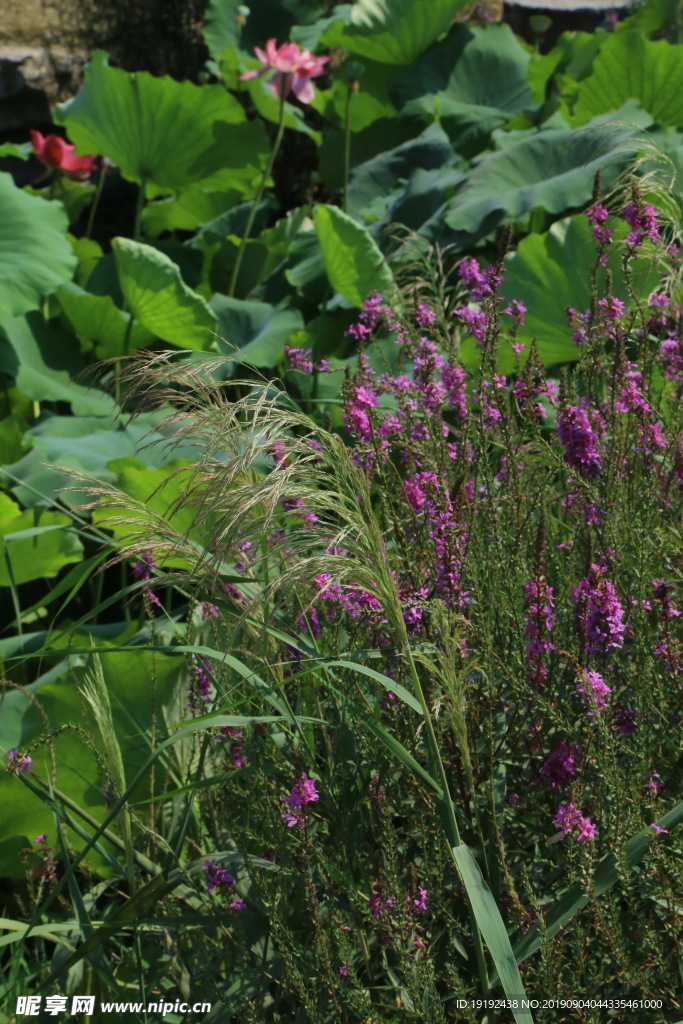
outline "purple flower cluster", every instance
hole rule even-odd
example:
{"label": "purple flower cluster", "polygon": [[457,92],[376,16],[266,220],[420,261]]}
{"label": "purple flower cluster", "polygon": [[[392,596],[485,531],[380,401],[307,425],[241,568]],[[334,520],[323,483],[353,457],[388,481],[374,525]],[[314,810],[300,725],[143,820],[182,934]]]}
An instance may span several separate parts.
{"label": "purple flower cluster", "polygon": [[[201,866],[206,875],[205,885],[207,893],[216,890],[224,891],[225,889],[234,890],[235,882],[232,876],[221,866],[217,864],[215,860],[211,860],[206,862]],[[245,902],[242,898],[232,899],[229,903],[229,908],[236,910],[243,910],[246,906]]]}
{"label": "purple flower cluster", "polygon": [[681,613],[674,605],[672,597],[675,585],[671,582],[660,577],[659,579],[652,581],[653,593],[653,597],[660,608],[660,619],[664,622],[680,617]]}
{"label": "purple flower cluster", "polygon": [[[403,326],[396,314],[388,305],[383,304],[381,293],[374,292],[363,302],[358,321],[347,330],[346,335],[352,337],[360,343],[366,342],[374,331],[381,326],[392,332],[396,332],[396,340],[400,345],[406,338]],[[427,310],[427,307],[422,306],[417,308]],[[423,316],[428,314],[423,312]]]}
{"label": "purple flower cluster", "polygon": [[553,611],[554,605],[553,591],[542,573],[538,573],[532,581],[525,585],[524,589],[527,602],[526,621],[525,631],[528,638],[526,653],[531,670],[529,680],[540,689],[547,676],[547,667],[544,660],[545,653],[555,649],[555,645],[548,638],[555,624],[556,616]]}
{"label": "purple flower cluster", "polygon": [[[384,945],[393,948],[395,944],[394,940],[399,936],[399,930],[395,920],[395,913],[400,910],[393,896],[387,894],[383,882],[373,882],[371,894],[368,900],[368,907],[372,916],[379,926],[381,931],[381,938]],[[427,911],[429,897],[428,890],[418,885],[416,890],[406,900],[404,915],[405,931],[412,933],[414,946],[419,949],[424,948],[425,943],[422,937],[425,931],[425,927],[414,921],[417,916]]]}
{"label": "purple flower cluster", "polygon": [[301,826],[305,825],[307,820],[306,813],[304,809],[308,804],[319,800],[319,795],[316,789],[315,781],[304,773],[294,784],[290,793],[282,803],[289,809],[281,815],[288,827]]}
{"label": "purple flower cluster", "polygon": [[[135,578],[140,581],[146,581],[152,578],[151,568],[158,568],[151,552],[147,550],[143,550],[140,554],[139,560],[134,562],[132,567]],[[143,593],[156,605],[161,608],[161,603],[154,591],[149,588],[144,588]]]}
{"label": "purple flower cluster", "polygon": [[7,754],[6,765],[6,769],[13,774],[22,774],[27,775],[31,773],[31,769],[35,766],[36,762],[32,760],[28,754],[23,755],[16,749],[12,749]]}
{"label": "purple flower cluster", "polygon": [[431,309],[426,303],[421,303],[417,305],[415,316],[415,322],[418,327],[423,327],[434,324],[437,318],[435,311]]}
{"label": "purple flower cluster", "polygon": [[675,381],[679,381],[683,375],[683,348],[681,340],[674,332],[669,332],[660,345],[659,352],[660,358],[664,365],[664,375],[667,380]]}
{"label": "purple flower cluster", "polygon": [[587,478],[598,478],[602,471],[604,454],[600,447],[598,435],[584,406],[571,405],[561,411],[557,420],[559,437],[566,450],[565,457],[569,466]]}
{"label": "purple flower cluster", "polygon": [[581,811],[571,802],[566,805],[560,805],[553,821],[566,835],[573,834],[578,842],[584,842],[595,837],[596,827],[588,817],[584,817]]}
{"label": "purple flower cluster", "polygon": [[639,200],[628,204],[624,211],[624,218],[631,228],[630,232],[627,237],[627,242],[635,248],[641,245],[646,236],[654,243],[659,239],[659,229],[657,223],[657,210],[650,204],[644,204]]}
{"label": "purple flower cluster", "polygon": [[372,440],[372,431],[369,410],[378,407],[378,398],[374,391],[365,385],[352,386],[351,396],[346,403],[343,421],[351,433],[361,441],[368,442]]}
{"label": "purple flower cluster", "polygon": [[[354,619],[362,617],[365,623],[375,631],[379,630],[387,621],[381,616],[382,608],[381,603],[375,596],[352,582],[343,586],[333,582],[330,574],[324,573],[316,577],[313,581],[318,588],[320,598],[330,604],[347,612],[350,617]],[[336,613],[331,609],[328,614],[331,618]]]}
{"label": "purple flower cluster", "polygon": [[593,240],[603,247],[609,245],[615,232],[605,227],[609,214],[607,208],[602,204],[598,202],[586,210],[586,215],[590,225],[593,227]]}
{"label": "purple flower cluster", "polygon": [[312,359],[312,349],[306,349],[298,347],[284,346],[284,354],[289,363],[289,369],[307,374],[311,374],[316,370],[319,372],[329,372],[329,364],[327,360],[320,360],[316,366]]}
{"label": "purple flower cluster", "polygon": [[188,705],[189,709],[195,711],[199,709],[202,703],[210,701],[212,688],[211,677],[212,670],[210,661],[205,656],[197,661],[194,661],[190,670],[190,684],[188,688]]}
{"label": "purple flower cluster", "polygon": [[606,579],[607,567],[604,563],[592,563],[588,574],[573,591],[572,597],[575,607],[577,627],[585,646],[585,653],[589,656],[604,654],[611,650],[623,647],[627,627],[623,620],[624,610],[616,594],[614,585]]}
{"label": "purple flower cluster", "polygon": [[154,559],[152,553],[147,550],[142,550],[140,554],[139,560],[133,563],[133,572],[136,580],[148,580],[152,577],[151,568],[159,568]]}
{"label": "purple flower cluster", "polygon": [[661,625],[660,637],[654,651],[655,655],[663,660],[665,672],[669,675],[675,676],[683,672],[683,652],[679,639],[671,633],[671,622],[680,616],[681,612],[674,605],[672,596],[674,587],[673,583],[661,578],[652,582],[654,600],[659,607],[659,617]]}
{"label": "purple flower cluster", "polygon": [[591,718],[600,713],[608,707],[608,699],[611,689],[604,681],[602,676],[598,672],[585,670],[581,674],[581,680],[576,684],[576,689],[583,699],[585,706],[589,708],[588,717]]}
{"label": "purple flower cluster", "polygon": [[583,752],[581,747],[563,740],[556,747],[541,768],[540,775],[552,789],[558,789],[568,784],[577,772]]}
{"label": "purple flower cluster", "polygon": [[459,277],[464,284],[474,302],[480,302],[493,295],[497,287],[502,283],[503,277],[498,266],[492,265],[482,270],[478,261],[472,257],[466,257],[461,262],[458,269]]}

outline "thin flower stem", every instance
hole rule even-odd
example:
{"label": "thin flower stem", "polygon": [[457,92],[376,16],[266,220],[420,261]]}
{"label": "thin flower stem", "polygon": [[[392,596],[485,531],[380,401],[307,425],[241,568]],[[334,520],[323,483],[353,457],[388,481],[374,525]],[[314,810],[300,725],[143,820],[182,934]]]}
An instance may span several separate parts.
{"label": "thin flower stem", "polygon": [[351,86],[347,82],[347,93],[345,111],[345,138],[344,161],[343,205],[342,208],[344,213],[347,213],[347,209],[350,169],[351,122],[351,108],[353,92]]}
{"label": "thin flower stem", "polygon": [[[263,194],[267,182],[271,175],[284,133],[285,101],[284,91],[280,98],[279,118],[277,132],[269,160],[263,175],[254,201],[251,208],[243,236],[241,240],[231,278],[228,296],[234,297],[244,253]],[[283,91],[285,86],[283,82]]]}
{"label": "thin flower stem", "polygon": [[96,188],[96,191],[90,209],[85,237],[89,239],[92,233],[96,213],[100,200],[102,194],[105,176],[104,168],[101,168],[100,175]]}
{"label": "thin flower stem", "polygon": [[140,241],[141,233],[141,223],[142,211],[144,206],[145,196],[146,179],[143,177],[140,182],[137,198],[135,213],[134,228],[134,232],[133,237],[136,242]]}

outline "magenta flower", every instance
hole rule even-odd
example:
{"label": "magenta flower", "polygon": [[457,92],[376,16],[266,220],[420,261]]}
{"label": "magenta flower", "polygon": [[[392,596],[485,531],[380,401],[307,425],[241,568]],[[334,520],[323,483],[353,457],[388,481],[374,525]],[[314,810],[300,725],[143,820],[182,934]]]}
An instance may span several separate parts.
{"label": "magenta flower", "polygon": [[572,802],[565,805],[560,805],[553,821],[566,835],[574,834],[577,841],[582,842],[595,837],[596,827],[588,817],[584,817],[581,812]]}
{"label": "magenta flower", "polygon": [[428,898],[428,890],[419,886],[418,887],[419,897],[412,900],[415,909],[413,913],[423,912],[427,910]]}
{"label": "magenta flower", "polygon": [[661,827],[655,823],[651,823],[649,828],[652,828],[656,834],[668,834],[670,831]]}
{"label": "magenta flower", "polygon": [[532,669],[530,679],[540,688],[547,675],[547,667],[544,660],[545,653],[554,650],[555,646],[549,639],[549,635],[554,627],[556,616],[553,611],[554,605],[553,590],[548,584],[543,574],[539,572],[524,588],[528,607],[525,616],[527,621],[525,629],[528,639],[526,651],[527,661]]}
{"label": "magenta flower", "polygon": [[606,653],[613,649],[622,648],[627,628],[623,620],[624,610],[616,594],[614,585],[605,578],[607,570],[606,565],[593,563],[588,576],[584,578],[574,590],[572,596],[575,607],[578,628],[586,643],[586,653],[590,656]]}
{"label": "magenta flower", "polygon": [[594,712],[599,713],[608,706],[608,697],[612,689],[605,683],[599,672],[585,670],[581,672],[582,680],[575,686],[581,696],[585,705],[592,709],[588,714],[589,719],[594,717]]}
{"label": "magenta flower", "polygon": [[566,459],[569,466],[585,477],[594,478],[600,476],[602,470],[603,454],[600,448],[597,434],[585,409],[578,406],[569,406],[558,415],[557,426],[560,440],[566,449]]}
{"label": "magenta flower", "polygon": [[310,104],[314,97],[314,90],[310,80],[321,74],[330,57],[315,57],[307,50],[301,51],[296,43],[284,43],[278,48],[273,37],[267,41],[265,52],[258,47],[254,48],[256,55],[264,66],[260,69],[253,69],[239,76],[241,81],[260,77],[272,70],[276,71],[269,84],[271,91],[276,98],[285,98],[292,92],[303,103]]}
{"label": "magenta flower", "polygon": [[234,880],[230,874],[221,866],[217,864],[215,860],[209,860],[202,865],[202,869],[206,874],[206,881],[205,883],[207,892],[226,886],[233,886]]}
{"label": "magenta flower", "polygon": [[562,740],[541,767],[540,774],[552,788],[559,788],[569,782],[576,775],[583,752],[581,747]]}
{"label": "magenta flower", "polygon": [[657,211],[653,205],[632,202],[626,206],[623,216],[632,230],[627,237],[627,242],[634,247],[639,246],[646,236],[654,243],[659,239],[659,229],[657,223]]}
{"label": "magenta flower", "polygon": [[608,229],[604,226],[608,218],[609,214],[605,206],[597,202],[595,205],[586,210],[586,215],[590,225],[593,227],[593,240],[598,242],[601,246],[609,244],[614,234],[613,230]]}
{"label": "magenta flower", "polygon": [[68,143],[60,137],[52,134],[45,137],[39,132],[31,129],[30,134],[35,156],[49,168],[57,168],[70,179],[84,182],[95,169],[96,155],[75,156],[75,146]]}
{"label": "magenta flower", "polygon": [[319,800],[315,782],[304,773],[294,785],[288,797],[283,802],[289,809],[281,815],[288,827],[305,824],[305,815],[301,813],[304,807],[309,803]]}
{"label": "magenta flower", "polygon": [[150,569],[159,567],[154,560],[152,553],[147,550],[140,551],[140,560],[133,563],[133,572],[136,580],[143,581],[149,580],[152,575]]}
{"label": "magenta flower", "polygon": [[15,774],[30,774],[31,770],[35,765],[35,763],[28,754],[22,756],[17,749],[13,749],[8,752],[6,766],[7,770]]}

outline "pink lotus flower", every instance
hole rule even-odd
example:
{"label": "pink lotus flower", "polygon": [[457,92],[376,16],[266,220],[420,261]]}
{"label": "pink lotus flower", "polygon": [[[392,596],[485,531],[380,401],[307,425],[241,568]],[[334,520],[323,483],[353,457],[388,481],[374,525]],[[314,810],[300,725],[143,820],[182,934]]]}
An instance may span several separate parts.
{"label": "pink lotus flower", "polygon": [[303,103],[310,104],[314,97],[314,90],[310,79],[320,75],[330,57],[315,57],[307,50],[301,51],[296,43],[283,43],[280,47],[276,47],[276,39],[267,40],[265,53],[258,46],[253,49],[264,66],[260,69],[253,69],[239,76],[241,81],[260,77],[272,70],[277,71],[268,84],[275,98],[286,97],[291,91]]}
{"label": "pink lotus flower", "polygon": [[79,156],[75,156],[75,146],[68,143],[59,136],[50,134],[46,137],[36,130],[31,130],[30,134],[35,156],[43,163],[50,168],[58,168],[68,177],[74,180],[84,181],[95,168],[96,155]]}

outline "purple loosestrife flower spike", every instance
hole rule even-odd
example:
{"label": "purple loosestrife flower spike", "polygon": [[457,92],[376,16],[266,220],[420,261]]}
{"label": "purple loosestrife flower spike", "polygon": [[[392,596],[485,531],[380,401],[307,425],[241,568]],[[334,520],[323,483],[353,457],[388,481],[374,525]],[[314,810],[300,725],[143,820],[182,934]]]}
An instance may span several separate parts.
{"label": "purple loosestrife flower spike", "polygon": [[564,740],[559,743],[543,765],[540,772],[541,777],[547,781],[551,788],[557,789],[569,783],[576,774],[583,751],[578,745],[571,744]]}
{"label": "purple loosestrife flower spike", "polygon": [[525,614],[527,620],[525,629],[528,639],[526,651],[527,661],[531,669],[529,678],[539,689],[542,685],[547,675],[547,667],[544,660],[545,653],[554,650],[555,646],[548,638],[555,624],[556,616],[553,611],[554,605],[553,591],[541,572],[524,587],[528,608]]}
{"label": "purple loosestrife flower spike", "polygon": [[553,821],[566,835],[573,834],[578,842],[584,842],[595,837],[596,827],[588,817],[584,817],[581,811],[571,802],[565,805],[560,805]]}
{"label": "purple loosestrife flower spike", "polygon": [[659,229],[657,223],[657,210],[650,204],[633,203],[628,204],[624,211],[624,218],[632,230],[627,237],[627,241],[631,246],[636,247],[641,245],[646,236],[654,243],[659,239]]}
{"label": "purple loosestrife flower spike", "polygon": [[[234,886],[234,879],[222,866],[218,865],[214,859],[206,862],[201,866],[206,875],[205,885],[207,893],[217,889]],[[231,908],[234,905],[230,904]]]}
{"label": "purple loosestrife flower spike", "polygon": [[584,704],[589,708],[588,717],[592,718],[608,707],[608,696],[612,692],[599,673],[594,671],[582,671],[580,680],[575,687],[583,699]]}
{"label": "purple loosestrife flower spike", "polygon": [[566,449],[566,460],[568,465],[585,477],[594,478],[601,476],[603,460],[603,454],[600,448],[597,434],[593,427],[586,410],[578,406],[570,406],[560,414],[557,421],[559,438]]}
{"label": "purple loosestrife flower spike", "polygon": [[284,805],[289,809],[281,815],[289,828],[305,824],[306,819],[303,810],[307,804],[319,800],[319,795],[316,789],[315,781],[304,773],[294,784],[288,797],[284,801]]}
{"label": "purple loosestrife flower spike", "polygon": [[616,595],[614,585],[605,578],[607,570],[606,565],[592,563],[589,575],[582,580],[572,593],[578,629],[586,644],[586,653],[591,656],[607,653],[611,650],[623,647],[625,633],[627,628],[623,621],[624,610]]}

